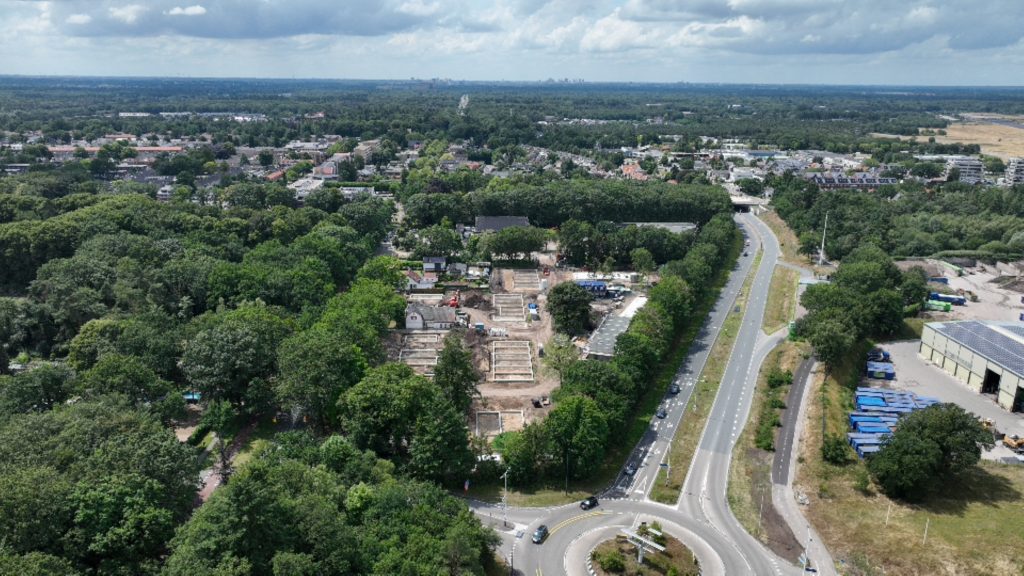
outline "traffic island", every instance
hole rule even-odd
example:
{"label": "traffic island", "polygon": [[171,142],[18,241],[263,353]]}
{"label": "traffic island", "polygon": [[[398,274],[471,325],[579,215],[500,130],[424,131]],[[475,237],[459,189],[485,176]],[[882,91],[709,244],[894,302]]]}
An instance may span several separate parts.
{"label": "traffic island", "polygon": [[[692,551],[673,536],[662,531],[660,525],[655,522],[649,527],[642,525],[637,531],[621,534],[596,546],[590,554],[589,573],[599,576],[665,575],[688,576],[696,576],[700,574],[700,565]],[[643,547],[642,555],[637,551]],[[641,555],[643,560],[637,561]]]}

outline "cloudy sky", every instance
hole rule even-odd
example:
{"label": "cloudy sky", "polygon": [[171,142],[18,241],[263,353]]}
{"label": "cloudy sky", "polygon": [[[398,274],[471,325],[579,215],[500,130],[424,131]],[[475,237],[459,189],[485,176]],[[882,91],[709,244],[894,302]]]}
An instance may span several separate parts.
{"label": "cloudy sky", "polygon": [[342,78],[452,78],[476,80],[538,80],[567,77],[598,81],[626,81],[966,85],[1024,85],[1024,0],[596,0],[0,0],[0,74]]}

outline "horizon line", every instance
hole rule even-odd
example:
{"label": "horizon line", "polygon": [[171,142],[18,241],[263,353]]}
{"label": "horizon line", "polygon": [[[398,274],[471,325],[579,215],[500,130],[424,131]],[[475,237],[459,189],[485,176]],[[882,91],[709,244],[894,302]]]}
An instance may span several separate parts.
{"label": "horizon line", "polygon": [[79,74],[28,74],[0,73],[0,79],[53,79],[120,80],[190,80],[311,82],[357,82],[414,83],[439,82],[461,84],[494,84],[557,85],[569,86],[590,85],[705,86],[771,87],[875,88],[932,89],[1024,89],[1024,84],[847,84],[792,82],[765,83],[749,82],[693,81],[686,80],[668,81],[621,80],[590,80],[583,78],[553,78],[528,80],[524,79],[466,79],[442,77],[420,78],[365,78],[257,76],[196,76],[174,75],[101,75]]}

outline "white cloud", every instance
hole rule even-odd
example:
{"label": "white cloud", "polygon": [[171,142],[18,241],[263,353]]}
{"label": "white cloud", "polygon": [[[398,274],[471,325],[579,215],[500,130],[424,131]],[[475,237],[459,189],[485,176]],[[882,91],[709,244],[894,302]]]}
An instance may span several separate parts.
{"label": "white cloud", "polygon": [[66,18],[65,22],[69,24],[78,25],[84,25],[89,23],[92,21],[92,17],[87,14],[72,14]]}
{"label": "white cloud", "polygon": [[146,9],[144,6],[134,4],[118,7],[109,7],[109,16],[126,24],[133,24]]}
{"label": "white cloud", "polygon": [[171,16],[200,16],[206,14],[207,12],[206,8],[201,5],[194,5],[185,7],[175,6],[166,13]]}
{"label": "white cloud", "polygon": [[426,5],[422,0],[407,0],[397,7],[397,11],[401,13],[408,14],[414,16],[430,16],[438,13],[441,9],[440,3],[436,1]]}
{"label": "white cloud", "polygon": [[653,39],[651,34],[656,31],[656,27],[642,25],[634,21],[621,19],[619,9],[615,9],[611,14],[597,21],[586,33],[580,41],[580,49],[589,52],[606,52],[619,51],[631,48],[647,47]]}

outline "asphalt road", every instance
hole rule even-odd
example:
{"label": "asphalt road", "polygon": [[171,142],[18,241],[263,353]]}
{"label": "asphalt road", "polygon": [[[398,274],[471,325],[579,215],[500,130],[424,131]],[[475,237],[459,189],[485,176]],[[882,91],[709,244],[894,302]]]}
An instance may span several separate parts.
{"label": "asphalt road", "polygon": [[[745,213],[736,217],[749,239],[748,256],[741,258],[675,377],[682,390],[676,397],[666,396],[663,405],[669,413],[665,419],[652,418],[651,426],[625,463],[638,466],[633,476],[621,473],[614,484],[602,495],[599,508],[583,512],[576,503],[552,508],[508,508],[506,525],[500,505],[472,503],[473,511],[502,535],[501,554],[513,560],[516,573],[530,576],[587,574],[585,563],[588,551],[600,541],[641,522],[657,521],[691,548],[701,562],[703,575],[797,574],[801,571],[765,548],[741,527],[728,506],[726,492],[732,447],[747,418],[760,365],[781,336],[771,338],[763,334],[761,325],[772,275],[779,253],[778,243],[765,224]],[[758,247],[765,249],[760,265],[754,272],[750,298],[718,393],[676,506],[667,506],[646,499],[684,413],[684,409],[724,320],[734,309],[736,299],[751,268]],[[531,543],[531,533],[542,523],[549,527],[550,536],[541,544]]]}
{"label": "asphalt road", "polygon": [[814,358],[806,358],[800,365],[793,376],[793,383],[787,396],[786,403],[787,407],[783,414],[779,438],[774,456],[771,477],[772,483],[785,485],[789,484],[790,464],[799,414],[799,408],[810,373],[814,363]]}

